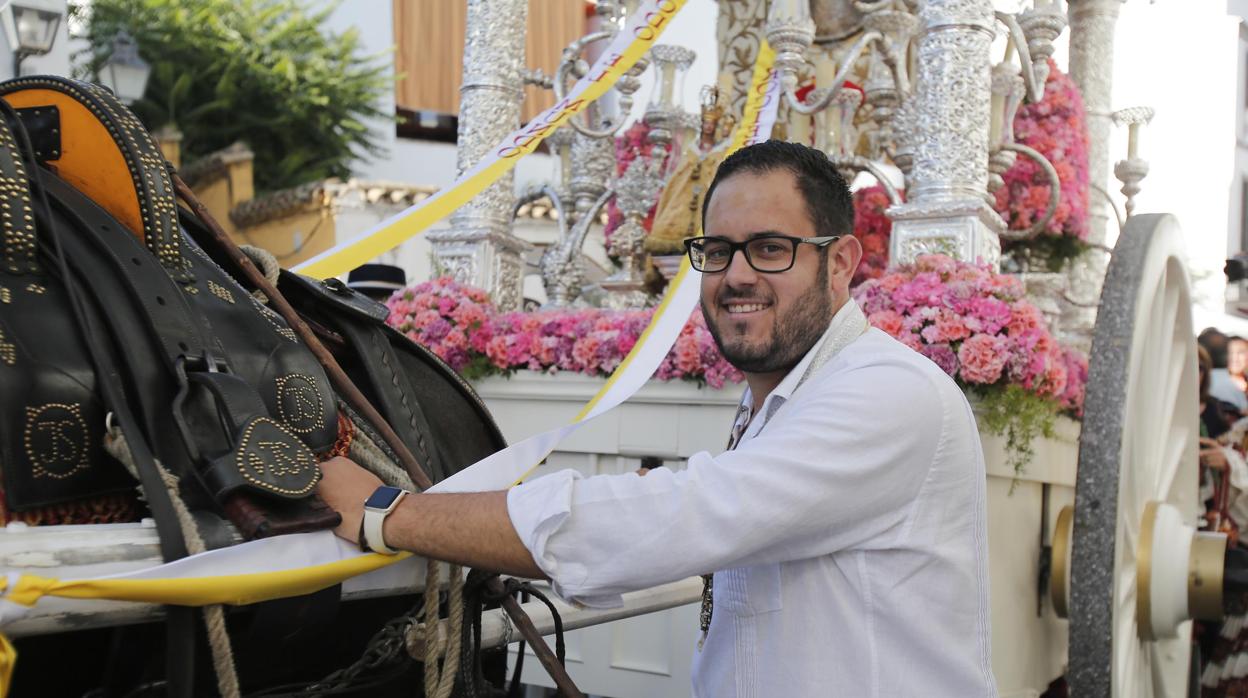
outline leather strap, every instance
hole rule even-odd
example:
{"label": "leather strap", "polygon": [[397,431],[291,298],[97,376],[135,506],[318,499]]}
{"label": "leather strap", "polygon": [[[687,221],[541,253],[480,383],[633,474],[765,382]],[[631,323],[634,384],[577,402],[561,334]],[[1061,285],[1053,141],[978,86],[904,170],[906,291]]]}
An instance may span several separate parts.
{"label": "leather strap", "polygon": [[432,429],[422,407],[399,363],[399,359],[382,327],[374,324],[366,324],[344,317],[338,327],[344,337],[362,356],[368,356],[371,360],[361,362],[360,368],[367,374],[369,383],[378,397],[376,401],[387,420],[413,452],[435,482],[450,475],[433,441]]}
{"label": "leather strap", "polygon": [[135,248],[133,237],[110,220],[107,214],[58,178],[45,172],[39,172],[40,183],[59,199],[76,198],[75,210],[93,234],[74,237],[74,241],[86,243],[82,245],[71,245],[77,249],[70,259],[76,259],[79,252],[95,259],[96,263],[106,263],[108,268],[88,268],[83,270],[94,277],[105,274],[119,278],[129,297],[141,309],[141,317],[147,322],[149,335],[159,349],[168,370],[172,372],[180,357],[201,357],[209,353],[219,357],[225,357],[224,349],[213,339],[212,327],[207,327],[203,318],[193,311],[178,285],[155,259]]}
{"label": "leather strap", "polygon": [[452,474],[433,441],[432,428],[395,351],[383,322],[388,312],[385,306],[333,280],[319,282],[293,273],[283,272],[281,282],[297,292],[324,301],[321,310],[332,315],[332,325],[361,360],[343,364],[354,374],[364,373],[365,381],[354,378],[359,385],[368,387],[367,393],[382,415],[425,468],[434,483]]}
{"label": "leather strap", "polygon": [[[56,268],[70,298],[70,304],[86,343],[93,348],[91,359],[95,367],[100,390],[105,402],[112,410],[127,439],[140,479],[148,493],[148,504],[158,524],[158,537],[163,559],[170,561],[187,556],[184,536],[169,494],[163,483],[155,459],[133,414],[120,379],[119,364],[111,343],[101,331],[106,324],[89,301],[90,297],[79,280],[70,270],[62,243],[71,236],[60,235],[47,204],[46,194],[40,189],[39,223],[47,230]],[[191,696],[194,682],[195,628],[193,609],[180,607],[167,607],[166,666],[169,696]],[[7,104],[0,111],[8,111]]]}
{"label": "leather strap", "polygon": [[[246,486],[276,497],[301,498],[312,492],[320,476],[313,453],[297,438],[270,417],[262,401],[251,386],[231,373],[223,350],[204,318],[193,311],[179,287],[154,260],[137,249],[130,235],[101,220],[92,221],[89,214],[105,215],[85,204],[88,212],[84,222],[96,235],[76,236],[67,249],[93,287],[121,286],[134,303],[129,308],[165,364],[169,375],[177,376],[179,389],[168,402],[157,396],[153,410],[172,410],[172,419],[190,457],[191,472],[197,472],[218,503],[233,491]],[[60,196],[71,197],[75,194],[61,180],[45,175],[49,188]],[[134,367],[141,371],[151,367]]]}

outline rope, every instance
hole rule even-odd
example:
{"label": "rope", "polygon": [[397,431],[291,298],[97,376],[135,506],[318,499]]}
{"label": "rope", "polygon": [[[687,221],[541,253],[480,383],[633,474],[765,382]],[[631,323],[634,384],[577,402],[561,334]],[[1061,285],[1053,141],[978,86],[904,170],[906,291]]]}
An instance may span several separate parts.
{"label": "rope", "polygon": [[[446,635],[439,632],[440,570],[441,564],[429,558],[426,562],[426,575],[423,610],[425,647],[424,666],[424,695],[430,698],[449,698],[452,692],[458,667],[464,611],[462,566],[451,564],[447,598],[448,610],[448,622]],[[349,458],[376,475],[388,485],[412,491],[417,490],[407,472],[384,453],[364,431],[357,429],[349,447]],[[439,657],[445,657],[440,671],[438,665]]]}
{"label": "rope", "polygon": [[[240,698],[241,693],[230,640],[225,622],[224,607],[220,605],[204,606],[203,611],[219,692],[223,698]],[[157,460],[161,478],[170,494],[174,508],[183,532],[187,550],[192,555],[207,551],[207,547],[199,533],[197,524],[179,493],[179,479]],[[104,442],[105,450],[129,471],[137,472],[134,461],[124,436],[119,429],[114,427],[106,435]]]}
{"label": "rope", "polygon": [[377,476],[388,485],[411,491],[416,491],[416,487],[407,472],[384,453],[378,446],[363,430],[358,428],[357,422],[357,429],[350,445],[348,455],[354,461]]}
{"label": "rope", "polygon": [[565,664],[565,646],[564,629],[562,619],[555,605],[546,594],[536,589],[531,582],[508,577],[503,580],[503,591],[500,595],[491,593],[487,590],[482,593],[483,598],[488,601],[501,601],[504,596],[513,596],[519,592],[527,593],[547,607],[551,614],[556,638],[555,654],[560,665]]}
{"label": "rope", "polygon": [[426,578],[424,592],[424,647],[425,651],[424,662],[424,695],[428,698],[435,698],[440,678],[438,674],[437,663],[442,637],[438,630],[440,626],[439,600],[440,596],[439,584],[440,565],[436,560],[426,559]]}
{"label": "rope", "polygon": [[[266,279],[273,285],[277,285],[281,267],[276,257],[270,252],[257,246],[246,244],[238,246],[240,250],[245,253],[260,270]],[[256,290],[251,293],[257,300],[266,304],[269,300],[261,290]]]}
{"label": "rope", "polygon": [[[429,698],[449,698],[454,688],[456,674],[458,670],[464,612],[463,585],[463,571],[460,565],[450,565],[447,596],[448,614],[446,633],[441,632],[439,606],[440,562],[430,559],[426,561],[426,577],[424,597],[424,617],[423,632],[425,649],[424,664],[425,695]],[[441,670],[438,665],[439,658],[443,658]]]}
{"label": "rope", "polygon": [[463,595],[464,586],[463,579],[463,568],[459,565],[451,565],[448,594],[448,642],[445,653],[444,671],[436,698],[449,698],[454,687],[454,679],[459,665],[458,658],[461,648],[461,631],[463,623],[465,606]]}

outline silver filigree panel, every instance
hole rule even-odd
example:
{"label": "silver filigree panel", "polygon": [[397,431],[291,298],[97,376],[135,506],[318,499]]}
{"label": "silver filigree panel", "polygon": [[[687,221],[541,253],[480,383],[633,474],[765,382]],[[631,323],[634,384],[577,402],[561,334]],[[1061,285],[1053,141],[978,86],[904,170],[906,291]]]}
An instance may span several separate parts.
{"label": "silver filigree panel", "polygon": [[924,27],[918,46],[916,90],[911,99],[914,139],[913,161],[908,189],[913,199],[982,196],[987,184],[988,134],[990,107],[990,56],[992,9],[990,0],[930,0],[919,13]]}

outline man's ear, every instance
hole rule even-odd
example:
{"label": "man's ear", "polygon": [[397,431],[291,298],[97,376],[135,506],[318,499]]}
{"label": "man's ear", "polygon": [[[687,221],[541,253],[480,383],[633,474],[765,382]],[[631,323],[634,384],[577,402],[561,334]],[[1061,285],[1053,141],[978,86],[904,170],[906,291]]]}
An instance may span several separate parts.
{"label": "man's ear", "polygon": [[847,291],[854,274],[858,267],[863,255],[863,251],[859,240],[851,235],[847,235],[831,245],[828,256],[829,274],[829,281],[833,291]]}

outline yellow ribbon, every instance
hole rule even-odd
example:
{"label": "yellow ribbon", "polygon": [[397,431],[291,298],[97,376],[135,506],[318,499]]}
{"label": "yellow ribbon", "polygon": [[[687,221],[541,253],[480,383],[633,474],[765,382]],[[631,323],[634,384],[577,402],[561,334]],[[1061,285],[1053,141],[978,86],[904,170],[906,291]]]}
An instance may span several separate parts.
{"label": "yellow ribbon", "polygon": [[7,697],[8,695],[17,658],[17,652],[9,640],[2,634],[0,634],[0,697]]}
{"label": "yellow ribbon", "polygon": [[485,166],[478,165],[446,189],[381,224],[379,228],[295,267],[297,272],[318,278],[337,276],[368,262],[413,237],[462,206],[512,168],[520,158],[532,152],[545,138],[603,94],[650,49],[687,0],[651,0],[647,5],[639,8],[633,16],[642,18],[639,23],[631,19],[625,29],[634,35],[626,48],[617,53],[605,52],[589,74],[574,86],[566,98],[537,117],[525,127],[510,135],[491,152]]}
{"label": "yellow ribbon", "polygon": [[[730,154],[747,144],[753,142],[763,108],[766,104],[774,59],[774,52],[766,40],[762,40],[752,75],[752,79],[741,123],[735,132],[726,154]],[[684,284],[691,268],[687,255],[682,261],[677,274],[672,280],[651,321],[640,336],[632,349],[598,392],[572,420],[578,422],[585,418],[609,391],[636,356],[640,354],[655,327],[676,294],[675,290]]]}
{"label": "yellow ribbon", "polygon": [[285,597],[309,594],[331,586],[349,578],[379,569],[411,556],[405,552],[393,556],[369,554],[322,564],[284,570],[183,578],[139,579],[111,578],[76,580],[63,580],[26,574],[21,574],[10,590],[7,578],[0,577],[0,589],[5,600],[31,607],[43,596],[83,599],[103,599],[191,606],[199,606],[219,604],[244,605]]}
{"label": "yellow ribbon", "polygon": [[760,123],[760,117],[769,99],[779,99],[779,92],[770,90],[775,53],[766,40],[762,40],[753,70],[751,85],[747,94],[747,101],[743,111],[742,123],[738,126],[727,154],[734,152],[749,143],[756,142]]}

